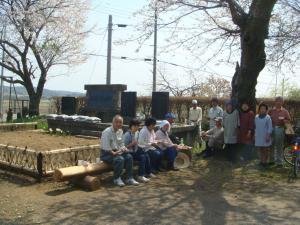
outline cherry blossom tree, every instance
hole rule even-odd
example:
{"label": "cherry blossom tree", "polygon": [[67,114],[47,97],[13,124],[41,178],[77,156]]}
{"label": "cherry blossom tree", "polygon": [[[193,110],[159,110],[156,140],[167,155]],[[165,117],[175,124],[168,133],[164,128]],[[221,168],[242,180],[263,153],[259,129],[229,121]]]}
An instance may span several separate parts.
{"label": "cherry blossom tree", "polygon": [[84,31],[84,25],[86,21],[86,15],[89,4],[88,0],[0,0],[0,28],[6,31],[6,36],[2,35],[0,39],[0,49],[5,52],[4,62],[0,62],[0,66],[16,75],[17,78],[13,82],[24,86],[28,93],[30,102],[29,105],[29,115],[35,115],[39,114],[39,106],[47,76],[52,68],[58,65],[70,66],[79,63],[83,62],[85,58],[82,53],[83,49],[83,41],[88,32]]}

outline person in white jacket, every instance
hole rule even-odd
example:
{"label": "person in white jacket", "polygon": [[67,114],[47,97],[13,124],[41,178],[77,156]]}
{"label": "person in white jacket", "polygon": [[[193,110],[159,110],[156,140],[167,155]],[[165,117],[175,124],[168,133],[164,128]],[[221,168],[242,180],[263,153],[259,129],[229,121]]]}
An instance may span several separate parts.
{"label": "person in white jacket", "polygon": [[154,130],[155,128],[156,123],[156,119],[151,117],[147,119],[146,118],[145,125],[141,130],[139,134],[138,141],[138,147],[140,148],[150,156],[151,171],[152,173],[156,173],[163,170],[161,167],[162,160],[162,156],[161,151],[160,151],[158,146],[158,142],[156,139],[156,135]]}
{"label": "person in white jacket", "polygon": [[174,162],[177,155],[177,145],[173,143],[169,137],[169,136],[168,132],[170,128],[170,124],[167,120],[163,120],[159,125],[160,129],[156,131],[156,139],[160,141],[158,145],[164,158],[168,159],[167,160],[167,169],[172,170],[178,170],[178,169],[174,167]]}
{"label": "person in white jacket", "polygon": [[196,99],[192,100],[192,106],[189,111],[189,119],[188,117],[189,124],[197,125],[198,129],[195,137],[195,141],[199,143],[201,146],[202,142],[202,139],[200,135],[202,130],[201,126],[202,118],[202,108],[200,107],[198,107],[198,103]]}

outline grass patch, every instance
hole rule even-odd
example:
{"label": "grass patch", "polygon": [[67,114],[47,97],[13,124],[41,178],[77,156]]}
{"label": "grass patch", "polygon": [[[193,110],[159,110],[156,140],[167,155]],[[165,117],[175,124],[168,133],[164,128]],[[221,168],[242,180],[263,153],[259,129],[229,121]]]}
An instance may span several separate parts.
{"label": "grass patch", "polygon": [[37,129],[49,130],[48,129],[48,124],[46,118],[46,116],[44,115],[42,116],[35,116],[23,118],[19,118],[9,122],[7,123],[28,123],[37,122]]}

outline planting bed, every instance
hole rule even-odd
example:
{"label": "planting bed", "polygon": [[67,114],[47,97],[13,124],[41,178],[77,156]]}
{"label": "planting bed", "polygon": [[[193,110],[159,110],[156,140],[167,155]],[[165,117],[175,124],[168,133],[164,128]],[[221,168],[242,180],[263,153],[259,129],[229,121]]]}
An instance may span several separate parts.
{"label": "planting bed", "polygon": [[80,137],[52,135],[48,133],[40,131],[21,131],[17,132],[0,133],[0,166],[6,169],[16,169],[19,171],[35,176],[40,179],[44,176],[52,174],[55,169],[72,166],[76,165],[78,160],[83,160],[91,162],[95,162],[100,153],[99,144],[99,139],[88,139]]}
{"label": "planting bed", "polygon": [[26,148],[32,149],[38,151],[46,151],[66,148],[79,146],[94,145],[99,144],[99,139],[89,139],[72,136],[67,136],[51,135],[45,132],[29,131],[18,131],[16,132],[5,132],[1,133],[0,138],[0,144],[12,146],[17,146],[23,148],[28,147]]}

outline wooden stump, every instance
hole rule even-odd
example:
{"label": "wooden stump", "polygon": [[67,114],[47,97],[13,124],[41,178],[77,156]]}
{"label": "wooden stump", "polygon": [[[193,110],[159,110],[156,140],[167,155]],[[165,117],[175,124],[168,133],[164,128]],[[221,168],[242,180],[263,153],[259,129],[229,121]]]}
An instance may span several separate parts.
{"label": "wooden stump", "polygon": [[100,182],[99,178],[92,176],[90,176],[88,175],[83,178],[75,179],[70,182],[74,184],[77,186],[81,187],[90,191],[94,191],[99,189],[100,187]]}

